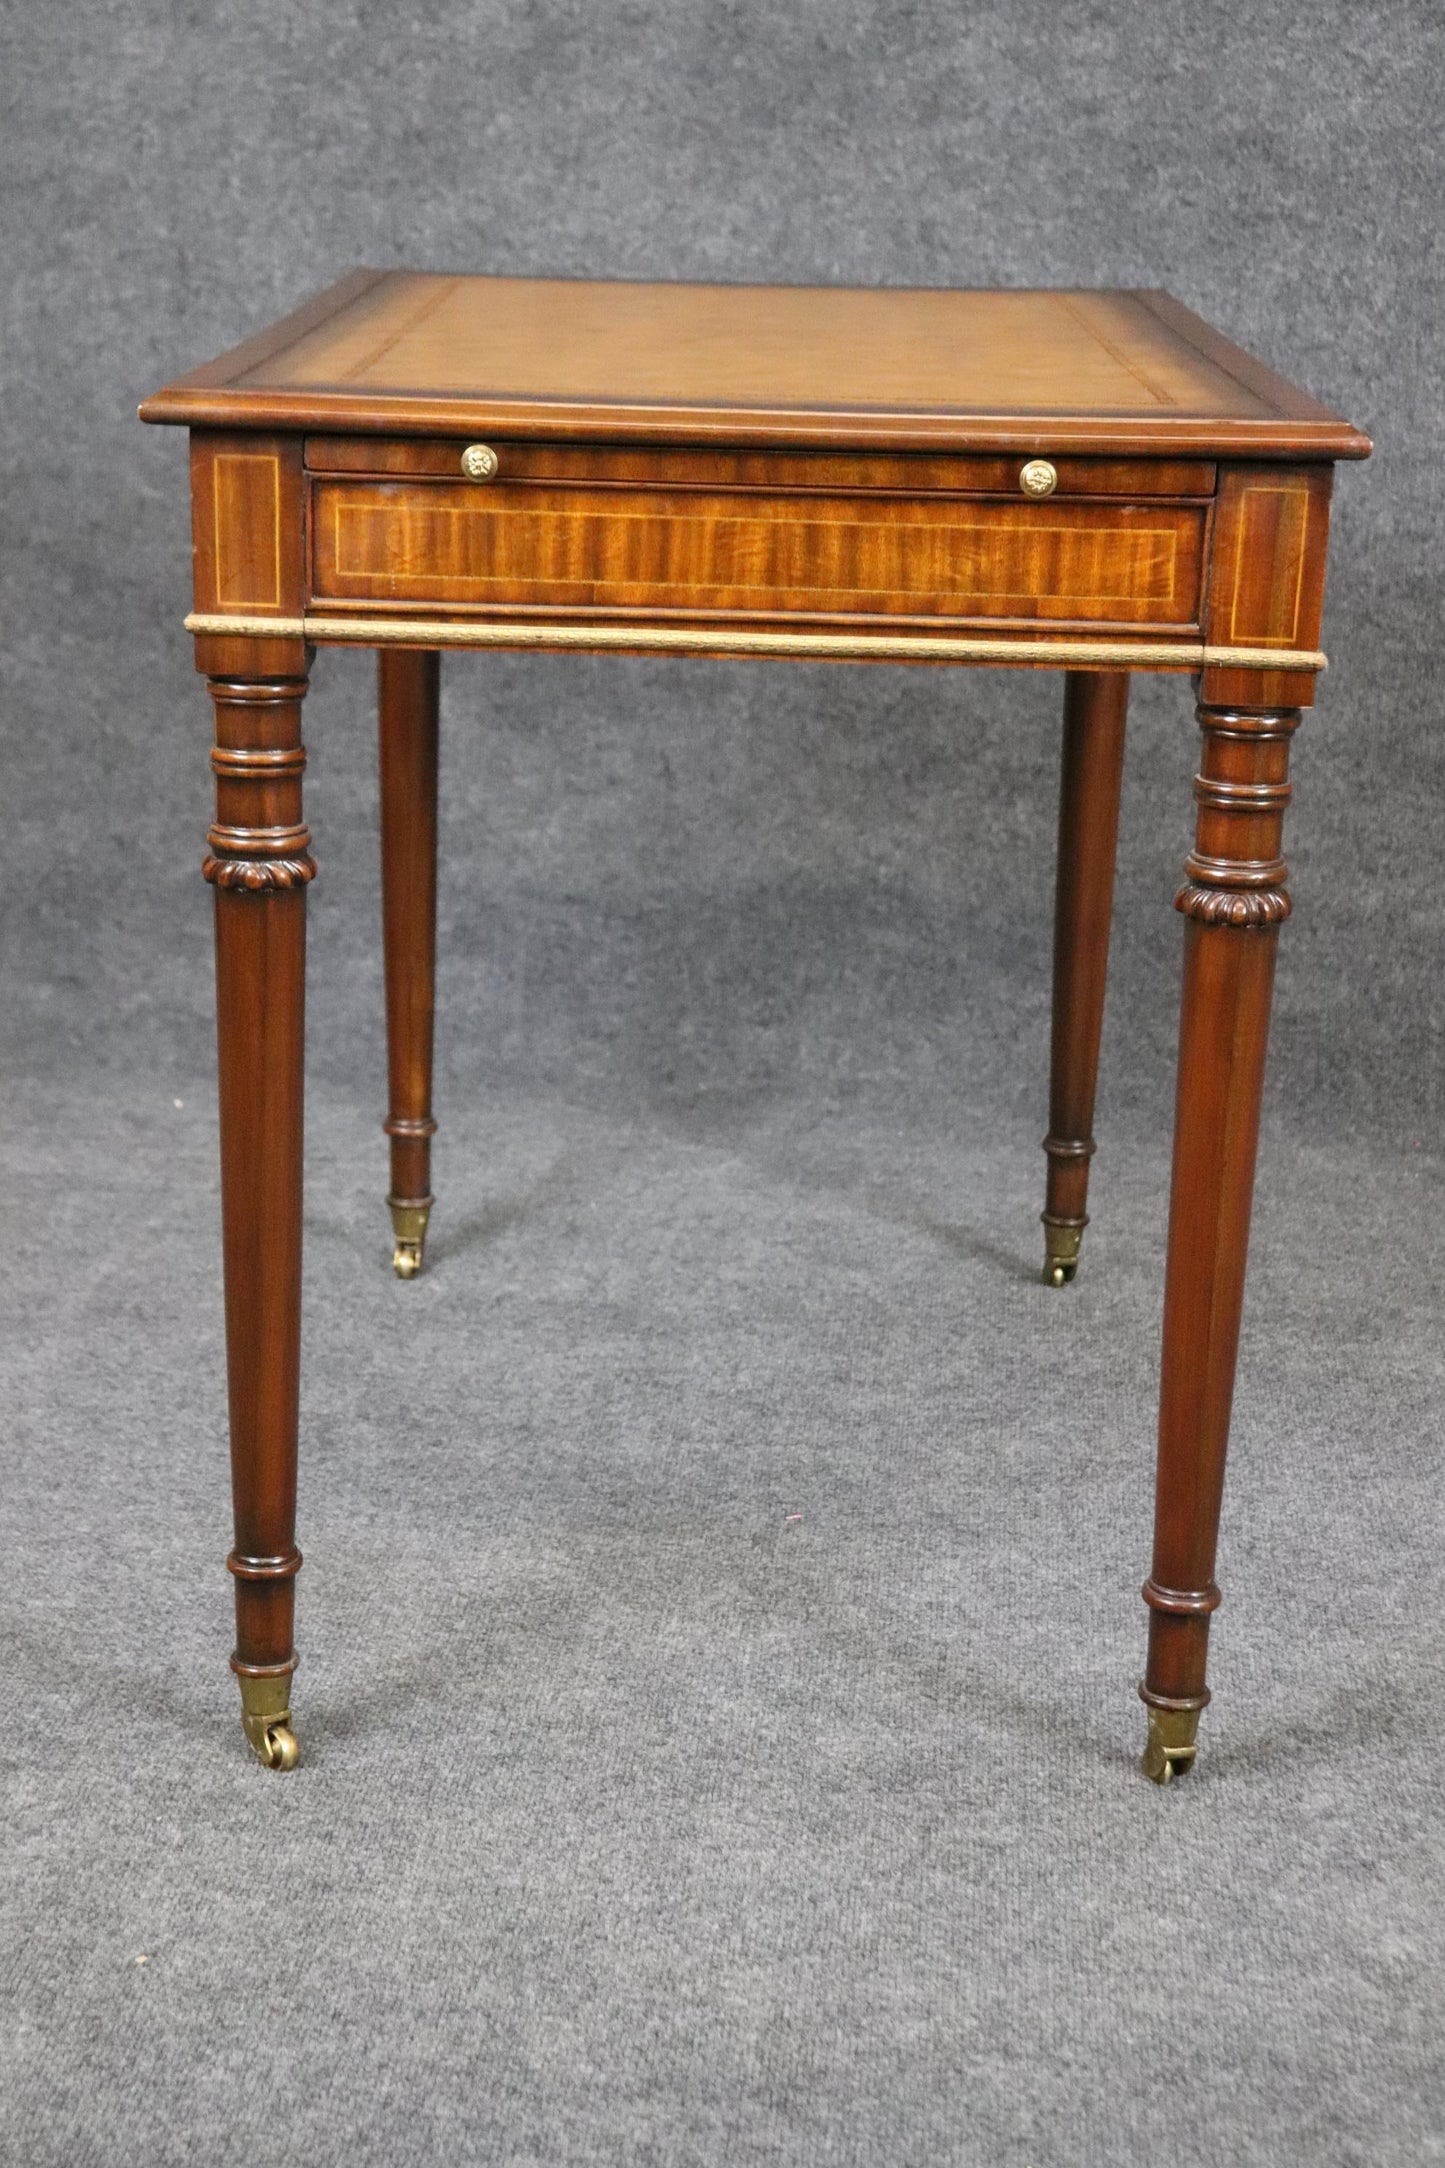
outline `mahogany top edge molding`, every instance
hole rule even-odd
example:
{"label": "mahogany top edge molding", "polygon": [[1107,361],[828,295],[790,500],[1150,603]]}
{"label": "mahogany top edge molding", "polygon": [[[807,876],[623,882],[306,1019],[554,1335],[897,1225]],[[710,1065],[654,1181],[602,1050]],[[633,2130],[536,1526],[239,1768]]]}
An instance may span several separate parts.
{"label": "mahogany top edge molding", "polygon": [[1323,460],[1368,456],[1369,439],[1160,290],[979,290],[742,286],[509,278],[358,269],[243,345],[180,378],[140,406],[144,421],[216,427],[760,445],[805,443],[823,449],[924,448]]}

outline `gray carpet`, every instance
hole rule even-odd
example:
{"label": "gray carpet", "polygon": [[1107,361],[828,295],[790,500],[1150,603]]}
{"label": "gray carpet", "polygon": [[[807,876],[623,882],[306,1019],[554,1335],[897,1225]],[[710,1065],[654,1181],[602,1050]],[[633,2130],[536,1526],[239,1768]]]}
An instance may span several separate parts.
{"label": "gray carpet", "polygon": [[[1392,2168],[1445,2159],[1441,1592],[1441,738],[1433,668],[1440,533],[1440,19],[1433,8],[684,7],[178,10],[88,3],[4,20],[6,323],[0,1217],[0,1614],[5,1690],[0,1908],[0,2160],[9,2168],[255,2163],[733,2163]],[[438,1208],[427,1277],[402,1288],[387,1270],[370,669],[327,655],[307,709],[314,831],[299,1710],[304,1763],[280,1780],[249,1760],[226,1667],[230,1600],[204,827],[208,717],[185,650],[184,447],[128,420],[134,398],[356,259],[513,270],[1169,285],[1377,432],[1380,455],[1340,481],[1323,696],[1297,743],[1293,921],[1285,928],[1204,1752],[1190,1783],[1161,1794],[1136,1773],[1179,928],[1168,903],[1188,836],[1195,735],[1184,685],[1142,683],[1134,702],[1092,1225],[1074,1290],[1038,1285],[1058,684],[1046,678],[542,658],[457,660],[446,668]]]}

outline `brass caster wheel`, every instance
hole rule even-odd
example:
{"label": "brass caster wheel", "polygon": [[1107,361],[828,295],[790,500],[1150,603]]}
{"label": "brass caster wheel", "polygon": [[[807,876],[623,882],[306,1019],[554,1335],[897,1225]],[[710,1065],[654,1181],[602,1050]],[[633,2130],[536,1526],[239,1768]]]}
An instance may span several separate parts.
{"label": "brass caster wheel", "polygon": [[294,1732],[288,1724],[272,1724],[265,1729],[258,1755],[265,1766],[283,1771],[293,1769],[299,1761],[299,1742]]}
{"label": "brass caster wheel", "polygon": [[290,1671],[283,1673],[254,1676],[239,1674],[242,1703],[242,1724],[252,1749],[263,1766],[283,1771],[294,1769],[299,1761],[299,1742],[293,1728],[289,1703]]}
{"label": "brass caster wheel", "polygon": [[1046,1259],[1042,1275],[1044,1284],[1060,1289],[1074,1280],[1077,1272],[1081,1242],[1086,1220],[1063,1221],[1052,1217],[1047,1211],[1041,1216],[1045,1234]]}
{"label": "brass caster wheel", "polygon": [[1194,1765],[1197,1752],[1197,1731],[1200,1709],[1165,1709],[1150,1705],[1148,1709],[1148,1738],[1141,1765],[1145,1775],[1156,1784],[1167,1785],[1187,1775]]}
{"label": "brass caster wheel", "polygon": [[401,1280],[412,1280],[418,1276],[422,1268],[427,1227],[432,1201],[431,1196],[421,1200],[404,1200],[389,1196],[388,1203],[391,1214],[395,1243],[392,1262],[395,1275]]}

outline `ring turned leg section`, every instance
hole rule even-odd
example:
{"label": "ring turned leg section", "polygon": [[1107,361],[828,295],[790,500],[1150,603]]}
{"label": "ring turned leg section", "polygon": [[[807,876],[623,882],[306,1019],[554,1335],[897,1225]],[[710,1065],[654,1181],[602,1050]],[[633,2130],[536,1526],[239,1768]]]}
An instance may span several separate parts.
{"label": "ring turned leg section", "polygon": [[379,652],[380,790],[383,917],[390,1112],[383,1126],[391,1141],[391,1187],[388,1199],[395,1241],[393,1264],[398,1278],[413,1279],[421,1269],[431,1206],[430,1149],[437,1125],[431,1114],[435,984],[439,653],[396,649]]}
{"label": "ring turned leg section", "polygon": [[1213,1579],[1240,1324],[1263,1078],[1278,931],[1290,908],[1280,834],[1289,796],[1289,745],[1300,711],[1199,708],[1205,750],[1194,790],[1198,808],[1196,840],[1175,905],[1185,916],[1185,950],[1164,1328],[1153,1567],[1142,1593],[1151,1613],[1146,1675],[1140,1689],[1150,1718],[1144,1772],[1166,1784],[1193,1766],[1199,1715],[1210,1698],[1205,1679],[1209,1623],[1221,1597]]}
{"label": "ring turned leg section", "polygon": [[1129,679],[1126,672],[1071,672],[1066,682],[1057,866],[1049,1133],[1044,1141],[1047,1169],[1044,1283],[1060,1288],[1075,1278],[1086,1215],[1089,1164],[1095,1148],[1092,1128],[1107,971]]}
{"label": "ring turned leg section", "polygon": [[295,1544],[301,1283],[304,991],[306,887],[315,871],[302,818],[300,718],[305,678],[210,678],[216,717],[216,817],[203,870],[214,889],[224,1265],[235,1546],[227,1562],[235,1579],[237,1642],[231,1665],[239,1678],[246,1735],[263,1764],[293,1768],[299,1752],[290,1712],[295,1578],[302,1561]]}

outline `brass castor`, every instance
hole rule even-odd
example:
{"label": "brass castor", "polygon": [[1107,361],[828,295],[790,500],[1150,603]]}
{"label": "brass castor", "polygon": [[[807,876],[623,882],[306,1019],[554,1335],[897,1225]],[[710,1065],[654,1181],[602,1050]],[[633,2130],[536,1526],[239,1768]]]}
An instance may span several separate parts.
{"label": "brass castor", "polygon": [[290,1671],[282,1673],[253,1676],[239,1673],[243,1728],[254,1752],[265,1767],[281,1770],[295,1769],[299,1760],[299,1742],[292,1726],[290,1705]]}
{"label": "brass castor", "polygon": [[1047,1212],[1041,1215],[1045,1233],[1046,1259],[1042,1276],[1044,1284],[1058,1289],[1072,1282],[1077,1272],[1082,1236],[1087,1218],[1066,1221],[1053,1217]]}
{"label": "brass castor", "polygon": [[1201,1709],[1167,1709],[1148,1704],[1148,1738],[1141,1765],[1146,1776],[1156,1784],[1167,1785],[1186,1775],[1194,1765],[1197,1752],[1197,1731]]}
{"label": "brass castor", "polygon": [[422,1269],[427,1226],[433,1199],[405,1200],[389,1197],[388,1203],[392,1218],[395,1241],[393,1256],[393,1269],[396,1276],[403,1280],[415,1279]]}
{"label": "brass castor", "polygon": [[284,1771],[293,1769],[299,1761],[299,1741],[289,1725],[277,1724],[266,1727],[262,1743],[256,1750],[263,1763],[268,1767]]}

